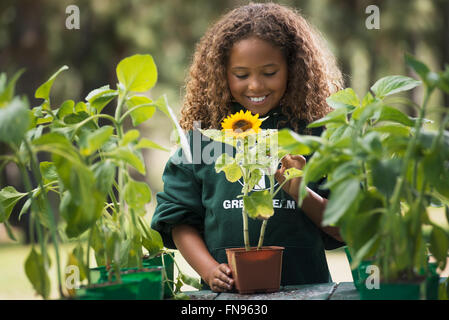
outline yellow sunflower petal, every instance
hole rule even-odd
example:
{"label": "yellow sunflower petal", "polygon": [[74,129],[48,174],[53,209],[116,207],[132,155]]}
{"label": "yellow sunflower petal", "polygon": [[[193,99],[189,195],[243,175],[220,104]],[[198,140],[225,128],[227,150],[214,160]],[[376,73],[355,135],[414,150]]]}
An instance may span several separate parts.
{"label": "yellow sunflower petal", "polygon": [[222,130],[228,135],[237,137],[242,138],[250,134],[253,134],[259,132],[262,121],[258,119],[259,115],[252,115],[248,109],[245,113],[242,109],[240,111],[236,113],[229,116],[222,121]]}

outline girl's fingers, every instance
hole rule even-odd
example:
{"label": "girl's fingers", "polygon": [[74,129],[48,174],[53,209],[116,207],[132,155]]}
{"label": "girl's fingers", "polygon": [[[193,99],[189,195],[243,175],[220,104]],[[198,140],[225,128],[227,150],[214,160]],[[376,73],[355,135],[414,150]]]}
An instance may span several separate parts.
{"label": "girl's fingers", "polygon": [[213,287],[210,289],[213,289],[215,291],[227,291],[231,289],[232,287],[232,286],[221,280],[217,278],[215,278],[213,283]]}
{"label": "girl's fingers", "polygon": [[287,154],[289,155],[284,156],[281,160],[282,167],[287,168],[287,169],[290,168],[294,167],[298,169],[302,169],[306,163],[306,159],[301,155],[293,155]]}
{"label": "girl's fingers", "polygon": [[211,285],[211,289],[214,291],[218,292],[222,292],[227,291],[232,289],[234,282],[234,281],[231,276],[231,270],[227,264],[220,264],[214,273],[214,278]]}

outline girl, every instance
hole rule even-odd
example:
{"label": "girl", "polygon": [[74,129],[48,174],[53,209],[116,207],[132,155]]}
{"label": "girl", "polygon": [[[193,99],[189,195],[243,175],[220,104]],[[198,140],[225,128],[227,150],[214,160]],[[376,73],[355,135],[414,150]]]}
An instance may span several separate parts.
{"label": "girl", "polygon": [[[325,100],[332,93],[342,88],[342,79],[333,57],[316,31],[294,10],[277,4],[268,3],[264,4],[250,4],[233,10],[224,16],[206,33],[197,46],[187,83],[185,99],[181,113],[180,125],[194,138],[198,133],[193,124],[199,120],[202,128],[221,129],[221,123],[227,116],[240,110],[247,110],[262,117],[268,117],[262,124],[261,128],[290,128],[299,133],[304,133],[307,124],[324,116],[329,110]],[[164,191],[157,194],[158,204],[152,219],[152,228],[160,232],[166,247],[177,249],[213,291],[220,292],[231,290],[234,284],[230,269],[226,262],[225,249],[229,247],[241,247],[243,243],[241,212],[241,204],[237,197],[241,191],[241,184],[228,182],[223,173],[216,174],[213,162],[198,161],[188,164],[181,162],[182,151],[178,150],[168,161],[163,175]],[[296,204],[300,178],[285,185],[282,191],[277,194],[276,212],[267,225],[264,245],[275,245],[284,247],[281,285],[327,282],[331,281],[324,250],[336,248],[343,245],[336,227],[321,228],[322,215],[327,201],[323,193],[319,194],[317,186],[309,186],[308,195],[299,209]],[[306,160],[301,156],[286,156],[276,177],[281,182],[284,169],[294,166],[302,169]],[[251,246],[257,243],[261,221],[250,219],[249,228]],[[210,152],[211,148],[201,139],[201,148],[198,152],[192,144],[192,152],[203,155],[205,148]],[[319,136],[320,130],[310,132]]]}

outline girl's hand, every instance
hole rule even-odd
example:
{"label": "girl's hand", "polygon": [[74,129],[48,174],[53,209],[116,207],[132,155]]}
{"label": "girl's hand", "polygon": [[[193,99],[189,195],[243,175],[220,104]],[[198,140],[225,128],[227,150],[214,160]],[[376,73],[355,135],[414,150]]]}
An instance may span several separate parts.
{"label": "girl's hand", "polygon": [[[281,168],[275,172],[275,176],[276,180],[281,184],[285,179],[284,174],[285,170],[292,168],[301,169],[306,165],[306,160],[303,156],[299,155],[289,155],[284,156],[281,160]],[[294,178],[286,182],[284,186],[283,185],[283,190],[289,194],[296,202],[298,199],[299,188],[301,183],[301,179],[299,176],[298,178]]]}
{"label": "girl's hand", "polygon": [[208,279],[205,279],[212,291],[217,292],[225,292],[231,290],[234,284],[234,280],[232,279],[230,267],[226,263],[222,263],[213,268],[209,274]]}

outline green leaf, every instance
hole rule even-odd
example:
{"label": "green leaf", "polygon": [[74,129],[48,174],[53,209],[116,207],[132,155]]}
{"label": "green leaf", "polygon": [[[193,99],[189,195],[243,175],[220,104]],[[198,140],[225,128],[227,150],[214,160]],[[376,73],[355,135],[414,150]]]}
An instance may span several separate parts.
{"label": "green leaf", "polygon": [[36,90],[35,94],[35,98],[39,98],[44,99],[48,101],[49,99],[51,89],[54,82],[57,76],[63,71],[68,69],[68,66],[63,66],[55,73],[43,84]]}
{"label": "green leaf", "polygon": [[93,171],[97,189],[104,195],[107,195],[111,190],[115,177],[116,167],[112,161],[105,159],[104,161],[98,162],[92,166],[92,171]]}
{"label": "green leaf", "polygon": [[124,59],[120,61],[116,69],[117,76],[119,83],[123,85],[127,91],[144,92],[148,90],[154,86],[157,80],[157,68],[151,55],[142,55],[138,54]]}
{"label": "green leaf", "polygon": [[334,109],[336,109],[349,106],[358,107],[360,106],[360,101],[357,95],[353,89],[351,88],[348,88],[341,90],[333,94],[326,99],[327,104],[330,106]]}
{"label": "green leaf", "polygon": [[[71,238],[77,237],[92,227],[101,215],[105,198],[95,188],[89,187],[89,185],[84,185],[85,188],[84,192],[72,195],[70,191],[66,191],[62,197],[59,208],[62,216],[67,223],[65,231],[68,237]],[[91,186],[95,186],[96,185],[92,182]]]}
{"label": "green leaf", "polygon": [[46,116],[42,118],[38,118],[36,124],[38,125],[42,124],[51,123],[53,121],[53,117],[50,115],[46,115]]}
{"label": "green leaf", "polygon": [[[17,241],[16,237],[15,237],[12,229],[8,221],[4,221],[4,225],[8,236],[12,241]],[[0,210],[1,211],[1,208]],[[1,216],[1,213],[0,214]]]}
{"label": "green leaf", "polygon": [[373,184],[387,199],[391,198],[394,191],[397,179],[399,177],[401,170],[402,160],[395,158],[390,159],[374,160],[373,159],[370,163],[372,170],[371,172]]}
{"label": "green leaf", "polygon": [[57,118],[62,120],[66,116],[74,113],[74,109],[75,103],[73,100],[67,100],[65,101],[64,101],[58,110],[56,114]]}
{"label": "green leaf", "polygon": [[371,155],[377,157],[381,157],[383,152],[383,147],[381,141],[380,135],[376,132],[375,131],[371,131],[366,134],[366,135],[362,137],[361,142],[362,140],[361,146]]}
{"label": "green leaf", "polygon": [[283,129],[278,132],[278,141],[279,149],[284,150],[290,154],[294,154],[307,155],[311,153],[315,150],[322,144],[322,140],[318,137],[310,136],[300,135],[293,131],[289,129]]}
{"label": "green leaf", "polygon": [[59,156],[62,156],[77,164],[80,163],[79,155],[72,144],[67,137],[60,133],[54,132],[49,132],[32,141],[32,144],[38,149],[45,149],[46,152],[52,152],[55,156],[56,152]]}
{"label": "green leaf", "polygon": [[129,109],[136,107],[138,107],[130,113],[133,125],[135,127],[151,118],[154,114],[156,110],[156,106],[152,102],[152,100],[144,96],[133,96],[128,99],[126,103]]}
{"label": "green leaf", "polygon": [[157,149],[169,152],[170,150],[164,147],[163,147],[156,143],[148,139],[144,138],[143,138],[139,140],[139,142],[133,147],[136,149],[148,148]]}
{"label": "green leaf", "polygon": [[134,129],[127,131],[119,143],[119,146],[125,146],[134,141],[138,139],[140,135],[140,133],[138,130]]}
{"label": "green leaf", "polygon": [[31,115],[30,111],[23,101],[19,98],[15,98],[5,107],[0,109],[0,141],[7,143],[13,143],[17,145],[21,142],[30,126],[31,122]]}
{"label": "green leaf", "polygon": [[152,258],[159,254],[163,248],[164,247],[163,242],[161,235],[157,231],[150,228],[145,221],[143,217],[139,217],[138,219],[140,228],[142,229],[142,245],[147,249],[150,256],[150,258]]}
{"label": "green leaf", "polygon": [[449,246],[449,239],[447,234],[445,230],[440,227],[434,224],[432,230],[430,234],[430,245],[429,249],[430,251],[437,261],[439,266],[443,270],[445,269],[448,254]]}
{"label": "green leaf", "polygon": [[106,105],[116,97],[118,96],[118,94],[117,90],[110,89],[108,84],[105,86],[101,87],[94,90],[89,93],[86,97],[86,101],[88,101],[91,107],[97,110],[97,113],[101,113],[101,112]]}
{"label": "green leaf", "polygon": [[421,84],[421,82],[409,77],[398,75],[391,76],[387,76],[380,79],[370,88],[378,98],[382,99],[387,96],[401,92],[413,89]]}
{"label": "green leaf", "polygon": [[25,262],[25,272],[35,291],[45,299],[49,298],[51,288],[50,285],[50,279],[48,275],[48,270],[49,266],[45,263],[42,255],[38,253],[33,247]]}
{"label": "green leaf", "polygon": [[66,230],[67,237],[77,237],[90,228],[101,215],[106,196],[97,189],[95,178],[93,173],[85,164],[78,162],[74,162],[57,154],[53,154],[53,160],[60,180],[66,191],[61,195],[60,210],[62,216],[67,223]]}
{"label": "green leaf", "polygon": [[85,112],[87,115],[88,117],[89,115],[86,104],[83,102],[81,101],[77,103],[74,108],[74,112],[77,113]]}
{"label": "green leaf", "polygon": [[143,175],[145,175],[146,170],[142,159],[126,147],[121,147],[114,150],[111,154],[110,152],[111,157],[117,160],[123,161],[135,168],[137,171]]}
{"label": "green leaf", "polygon": [[428,67],[422,62],[413,57],[411,54],[407,53],[406,52],[404,56],[406,64],[414,70],[420,77],[425,83],[427,76],[427,75],[430,71]]}
{"label": "green leaf", "polygon": [[181,275],[181,279],[184,284],[191,286],[199,290],[201,290],[202,286],[200,280],[200,279],[189,276],[183,273]]}
{"label": "green leaf", "polygon": [[264,189],[263,191],[259,191],[253,192],[248,196],[243,196],[244,210],[247,212],[248,216],[254,219],[257,218],[267,219],[271,217],[274,213],[273,204],[273,200],[269,191]]}
{"label": "green leaf", "polygon": [[393,136],[401,136],[408,137],[410,133],[410,128],[402,125],[391,124],[393,125],[387,125],[377,126],[373,128],[370,128],[370,130],[381,133],[385,133],[390,135]]}
{"label": "green leaf", "polygon": [[250,178],[249,178],[247,183],[246,184],[247,189],[246,189],[248,192],[252,190],[257,183],[259,182],[263,175],[261,171],[261,170],[256,169],[258,170],[251,170],[251,173]]}
{"label": "green leaf", "polygon": [[376,101],[375,100],[374,98],[370,92],[368,92],[364,97],[361,104],[362,108]]}
{"label": "green leaf", "polygon": [[321,178],[327,175],[331,168],[334,159],[332,157],[328,156],[321,157],[317,152],[307,163],[303,169],[304,173],[304,178],[307,183],[316,181]]}
{"label": "green leaf", "polygon": [[[5,86],[0,86],[0,108],[5,104],[12,100],[14,96],[15,90],[15,85],[17,81],[23,73],[24,73],[25,69],[21,69],[15,73],[13,77],[9,80],[7,85]],[[5,82],[6,80],[6,75],[4,78]],[[1,74],[4,75],[6,74]]]}
{"label": "green leaf", "polygon": [[242,173],[240,168],[233,158],[226,153],[222,153],[217,159],[215,165],[215,169],[217,173],[224,171],[227,180],[231,182],[235,182],[237,181],[242,177]]}
{"label": "green leaf", "polygon": [[135,181],[130,178],[129,179],[124,188],[124,198],[127,204],[132,208],[140,208],[144,206],[151,201],[151,191],[147,183]]}
{"label": "green leaf", "polygon": [[344,124],[348,121],[346,115],[355,108],[353,106],[349,107],[345,106],[337,109],[329,113],[325,116],[311,123],[306,127],[311,128],[320,127],[328,124]]}
{"label": "green leaf", "polygon": [[100,149],[103,144],[110,138],[113,133],[114,129],[112,126],[104,126],[92,132],[84,131],[80,138],[80,153],[84,156],[88,156]]}
{"label": "green leaf", "polygon": [[8,220],[11,213],[14,207],[18,201],[27,195],[27,193],[23,193],[19,192],[12,186],[8,186],[0,190],[0,223],[2,223]]}
{"label": "green leaf", "polygon": [[58,179],[58,177],[56,169],[53,163],[54,162],[42,161],[44,162],[40,162],[40,171],[43,178],[43,183],[46,184],[52,181],[54,181]]}
{"label": "green leaf", "polygon": [[186,158],[189,163],[192,163],[192,155],[190,150],[190,146],[186,135],[180,126],[177,120],[176,116],[170,107],[166,95],[161,96],[155,103],[156,107],[164,113],[171,121],[177,133],[179,138],[179,142]]}
{"label": "green leaf", "polygon": [[[354,214],[348,221],[344,222],[347,224],[345,230],[345,239],[354,249],[356,251],[360,249],[372,238],[376,236],[381,231],[380,223],[382,216],[382,212],[364,212]],[[361,203],[359,211],[363,209]]]}
{"label": "green leaf", "polygon": [[446,94],[449,94],[449,65],[446,64],[445,66],[445,70],[439,73],[439,81],[437,85],[439,89],[443,90]]}
{"label": "green leaf", "polygon": [[303,171],[296,168],[290,168],[284,171],[284,177],[288,180],[295,178],[301,177],[303,175]]}
{"label": "green leaf", "polygon": [[336,186],[335,190],[331,190],[331,195],[326,207],[322,223],[323,226],[331,225],[337,222],[347,211],[351,206],[356,199],[360,191],[360,182],[356,179],[349,179],[342,182]]}
{"label": "green leaf", "polygon": [[83,248],[79,243],[73,250],[72,253],[76,258],[78,261],[78,266],[80,270],[80,281],[82,281],[87,278],[87,273],[89,272],[88,267],[84,264],[85,254]]}
{"label": "green leaf", "polygon": [[[26,213],[30,207],[32,202],[32,199],[30,198],[28,198],[25,202],[21,209],[20,213],[19,214],[18,219],[20,222],[22,215]],[[1,203],[0,205],[0,213],[1,211]]]}
{"label": "green leaf", "polygon": [[353,269],[357,268],[362,261],[363,259],[367,258],[367,256],[370,252],[372,248],[376,245],[379,240],[380,235],[378,234],[377,234],[373,237],[360,248],[356,253],[350,266],[352,270]]}
{"label": "green leaf", "polygon": [[344,180],[356,177],[360,174],[361,170],[361,165],[359,161],[352,160],[352,161],[343,162],[336,167],[328,176],[327,182],[325,184],[322,188],[331,189],[340,183]]}
{"label": "green leaf", "polygon": [[415,121],[401,111],[395,108],[385,105],[383,105],[380,111],[375,114],[374,119],[378,122],[385,121],[389,121],[399,123],[410,127],[414,127]]}
{"label": "green leaf", "polygon": [[417,59],[411,55],[407,53],[405,55],[405,60],[407,65],[413,69],[419,76],[424,83],[431,89],[432,89],[436,86],[437,86],[440,80],[440,75],[434,72],[430,71],[430,69],[422,62]]}

